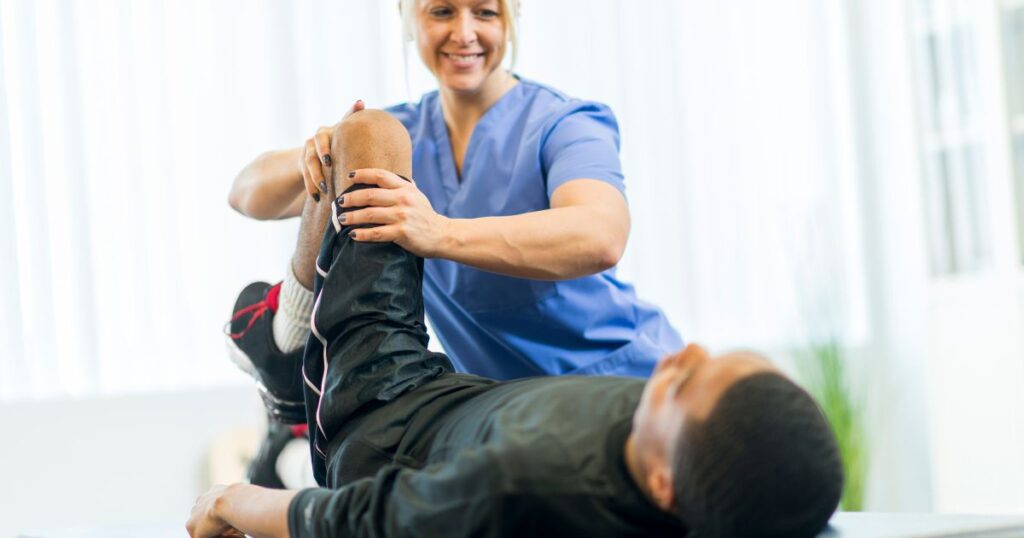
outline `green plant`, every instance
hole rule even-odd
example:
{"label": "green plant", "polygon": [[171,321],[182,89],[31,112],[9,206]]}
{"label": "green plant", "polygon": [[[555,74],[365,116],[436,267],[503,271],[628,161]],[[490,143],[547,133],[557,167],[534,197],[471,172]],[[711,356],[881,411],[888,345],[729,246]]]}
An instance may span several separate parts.
{"label": "green plant", "polygon": [[851,378],[843,349],[836,338],[828,338],[822,343],[810,345],[805,349],[797,353],[798,374],[807,390],[819,403],[837,438],[844,469],[845,480],[840,509],[847,511],[859,511],[863,509],[869,457],[868,441],[865,434],[863,391],[856,389],[860,386]]}

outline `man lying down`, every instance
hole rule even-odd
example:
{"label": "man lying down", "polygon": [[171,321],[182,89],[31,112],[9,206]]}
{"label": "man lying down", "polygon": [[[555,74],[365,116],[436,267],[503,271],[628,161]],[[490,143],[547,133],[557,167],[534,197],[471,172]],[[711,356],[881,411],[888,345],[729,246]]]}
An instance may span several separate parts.
{"label": "man lying down", "polygon": [[[747,352],[712,357],[695,344],[662,360],[650,380],[600,377],[551,377],[502,382],[454,372],[446,356],[428,351],[421,293],[422,261],[393,243],[363,243],[351,239],[338,202],[318,204],[309,199],[299,235],[323,237],[318,256],[304,253],[302,236],[293,263],[297,272],[315,263],[313,330],[297,371],[301,370],[315,476],[322,487],[300,491],[272,490],[246,484],[216,487],[197,500],[187,525],[190,536],[324,537],[593,536],[815,536],[825,525],[838,504],[843,479],[836,441],[814,400],[765,360]],[[411,160],[407,131],[386,113],[366,111],[352,115],[336,128],[334,193],[360,190],[348,180],[347,170],[374,168],[410,176]],[[250,285],[242,295],[266,293],[267,285]]]}

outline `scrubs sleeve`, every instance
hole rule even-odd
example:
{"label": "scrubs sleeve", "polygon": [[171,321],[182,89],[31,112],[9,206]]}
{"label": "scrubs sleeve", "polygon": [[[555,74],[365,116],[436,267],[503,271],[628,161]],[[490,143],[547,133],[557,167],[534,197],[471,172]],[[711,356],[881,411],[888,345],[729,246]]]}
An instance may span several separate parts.
{"label": "scrubs sleeve", "polygon": [[567,113],[562,114],[549,130],[543,142],[541,155],[548,197],[561,185],[575,179],[593,179],[605,182],[624,193],[624,179],[619,158],[619,138],[618,125],[613,113],[607,106],[599,103],[575,101]]}

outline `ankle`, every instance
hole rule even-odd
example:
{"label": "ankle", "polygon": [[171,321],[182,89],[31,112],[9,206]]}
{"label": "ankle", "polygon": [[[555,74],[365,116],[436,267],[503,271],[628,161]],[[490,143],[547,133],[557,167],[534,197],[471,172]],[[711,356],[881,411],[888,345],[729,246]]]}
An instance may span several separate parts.
{"label": "ankle", "polygon": [[279,300],[279,305],[272,324],[274,340],[280,350],[285,353],[290,353],[304,346],[309,334],[309,321],[313,307],[313,293],[298,280],[293,270],[289,269],[288,274],[282,284]]}
{"label": "ankle", "polygon": [[[292,260],[289,266],[289,274],[294,281],[303,288],[311,292],[314,287],[314,266],[310,265],[307,257],[299,259],[297,254]],[[314,257],[313,264],[316,263]]]}

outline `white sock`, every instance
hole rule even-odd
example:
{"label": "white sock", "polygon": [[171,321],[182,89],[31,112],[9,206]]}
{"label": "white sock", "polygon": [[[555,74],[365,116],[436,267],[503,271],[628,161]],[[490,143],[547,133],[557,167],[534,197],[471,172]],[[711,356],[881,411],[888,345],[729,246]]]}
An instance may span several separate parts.
{"label": "white sock", "polygon": [[282,352],[290,353],[304,347],[310,330],[309,322],[313,307],[314,299],[312,291],[306,288],[299,283],[290,264],[279,296],[279,307],[273,318],[273,336],[275,342]]}

